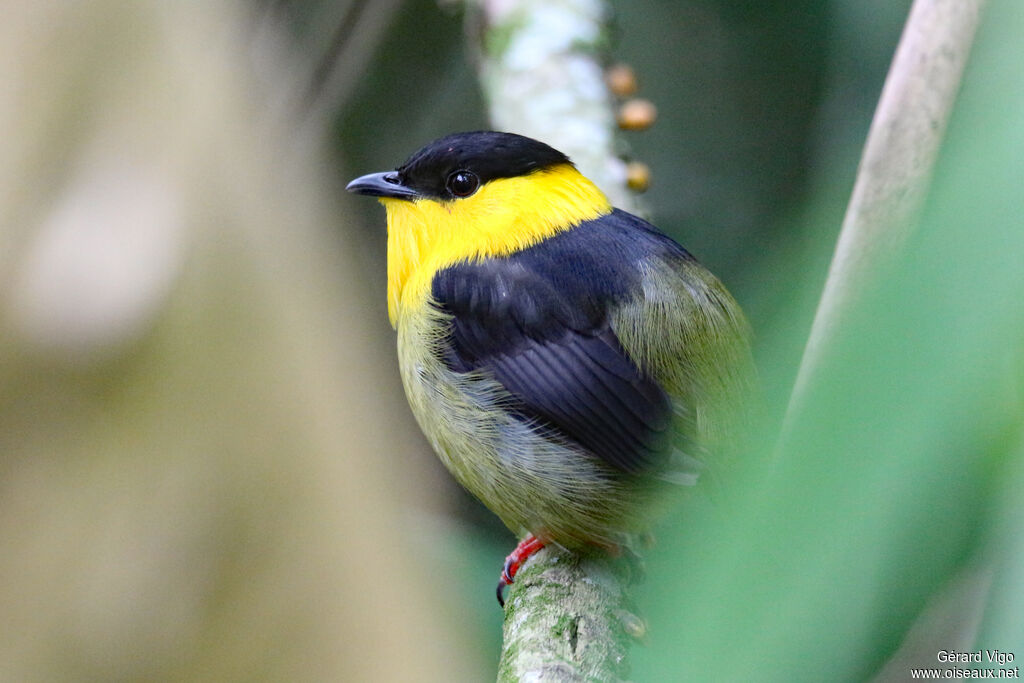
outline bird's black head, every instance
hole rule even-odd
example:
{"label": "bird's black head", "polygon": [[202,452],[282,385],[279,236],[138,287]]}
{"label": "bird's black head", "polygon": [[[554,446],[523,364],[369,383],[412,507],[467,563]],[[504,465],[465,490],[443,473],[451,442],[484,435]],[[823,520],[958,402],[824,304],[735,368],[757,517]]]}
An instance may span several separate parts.
{"label": "bird's black head", "polygon": [[360,194],[407,199],[422,197],[444,200],[452,200],[472,195],[482,185],[494,179],[517,177],[561,164],[572,163],[564,154],[541,142],[516,134],[488,131],[453,134],[433,141],[415,153],[395,171],[368,175],[353,180],[345,189]]}

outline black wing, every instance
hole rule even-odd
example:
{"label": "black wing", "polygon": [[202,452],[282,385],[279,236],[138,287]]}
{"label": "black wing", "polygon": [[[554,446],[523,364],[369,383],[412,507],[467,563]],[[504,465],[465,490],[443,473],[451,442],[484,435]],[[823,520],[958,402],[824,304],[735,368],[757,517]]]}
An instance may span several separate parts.
{"label": "black wing", "polygon": [[592,228],[593,221],[514,255],[446,268],[435,276],[432,292],[436,304],[453,318],[445,361],[454,371],[488,370],[517,400],[521,416],[550,426],[622,471],[635,473],[658,466],[666,455],[672,414],[670,400],[661,387],[629,358],[608,324],[607,310],[640,284],[637,266],[621,246],[601,243],[615,235]]}

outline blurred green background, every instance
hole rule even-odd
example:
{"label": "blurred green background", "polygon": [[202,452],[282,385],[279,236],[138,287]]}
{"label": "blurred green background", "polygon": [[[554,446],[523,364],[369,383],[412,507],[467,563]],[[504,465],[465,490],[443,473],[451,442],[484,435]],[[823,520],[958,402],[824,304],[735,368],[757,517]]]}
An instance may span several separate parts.
{"label": "blurred green background", "polygon": [[[5,52],[0,122],[15,140],[0,155],[0,285],[4,317],[0,319],[0,586],[0,678],[12,680],[484,680],[494,678],[502,618],[491,597],[497,570],[514,539],[490,514],[448,480],[404,407],[386,312],[383,210],[341,191],[349,177],[395,167],[423,143],[445,133],[489,127],[460,3],[254,0],[244,4],[171,9],[158,3],[98,3],[43,9],[19,2],[0,42]],[[637,598],[650,632],[633,653],[637,681],[815,681],[906,680],[911,666],[937,666],[938,650],[998,649],[1024,659],[1024,354],[1024,42],[1024,4],[991,0],[948,132],[924,215],[899,267],[854,313],[786,446],[776,453],[777,432],[856,172],[859,153],[910,2],[885,0],[762,2],[642,0],[612,3],[610,59],[633,65],[660,118],[650,131],[620,134],[624,147],[654,170],[644,201],[653,222],[680,241],[726,283],[751,319],[766,404],[756,449],[738,483],[713,501],[695,495],[664,521]],[[122,196],[142,206],[104,208],[103,198]]]}

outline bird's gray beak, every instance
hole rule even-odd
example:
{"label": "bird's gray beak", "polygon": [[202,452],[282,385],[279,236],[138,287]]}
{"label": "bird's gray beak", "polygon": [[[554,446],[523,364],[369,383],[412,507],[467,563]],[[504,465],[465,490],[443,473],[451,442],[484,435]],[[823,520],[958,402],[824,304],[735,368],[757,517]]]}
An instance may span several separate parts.
{"label": "bird's gray beak", "polygon": [[415,190],[402,184],[398,174],[393,171],[369,174],[355,179],[346,186],[346,191],[364,195],[405,199],[412,199],[420,196]]}

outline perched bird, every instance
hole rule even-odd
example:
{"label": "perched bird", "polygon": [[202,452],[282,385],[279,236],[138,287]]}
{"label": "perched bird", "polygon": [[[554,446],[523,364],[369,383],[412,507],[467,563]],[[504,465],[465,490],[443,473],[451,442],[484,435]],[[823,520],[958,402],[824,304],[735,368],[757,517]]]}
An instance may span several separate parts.
{"label": "perched bird", "polygon": [[642,219],[612,207],[604,194],[561,153],[541,142],[506,132],[473,132],[450,135],[426,145],[394,171],[364,175],[346,186],[350,192],[379,197],[387,212],[388,312],[398,335],[398,356],[405,392],[418,423],[451,474],[524,539],[506,561],[497,598],[526,558],[547,543],[579,552],[619,549],[648,525],[650,502],[665,482],[688,481],[727,444],[749,377],[748,329],[740,308],[721,283],[683,248]]}

